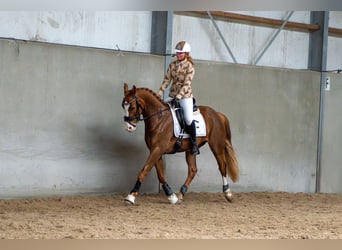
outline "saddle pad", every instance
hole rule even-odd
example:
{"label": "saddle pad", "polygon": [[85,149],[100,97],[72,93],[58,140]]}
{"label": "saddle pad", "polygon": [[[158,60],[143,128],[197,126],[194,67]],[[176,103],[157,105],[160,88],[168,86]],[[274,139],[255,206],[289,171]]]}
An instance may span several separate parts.
{"label": "saddle pad", "polygon": [[[195,111],[197,112],[194,112],[194,118],[196,126],[196,137],[205,136],[206,136],[206,127],[204,119],[202,115],[199,111]],[[181,132],[181,127],[176,116],[175,111],[174,109],[170,107],[171,112],[172,114],[174,126],[174,134],[177,138],[178,137],[181,135],[180,130]],[[189,138],[189,134],[187,133],[183,133],[183,138]]]}

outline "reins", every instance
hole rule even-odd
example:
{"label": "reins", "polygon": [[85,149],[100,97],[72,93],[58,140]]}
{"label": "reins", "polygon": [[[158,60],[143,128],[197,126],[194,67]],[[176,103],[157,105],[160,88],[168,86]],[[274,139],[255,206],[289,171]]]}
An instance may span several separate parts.
{"label": "reins", "polygon": [[170,109],[169,107],[167,108],[161,109],[158,111],[150,115],[150,116],[139,118],[139,122],[140,121],[146,120],[152,117],[153,116],[160,114],[160,115],[164,112]]}
{"label": "reins", "polygon": [[144,108],[141,105],[138,99],[137,95],[134,95],[134,100],[133,98],[130,102],[126,102],[127,104],[125,105],[127,105],[131,104],[135,99],[136,103],[137,108],[138,107],[136,111],[136,115],[132,116],[124,116],[124,121],[126,122],[130,122],[134,120],[143,121],[144,121],[156,115],[160,114],[160,115],[164,112],[170,109],[170,107],[165,108],[158,111],[148,116],[143,117],[141,113],[140,115],[139,109],[142,109],[144,112]]}

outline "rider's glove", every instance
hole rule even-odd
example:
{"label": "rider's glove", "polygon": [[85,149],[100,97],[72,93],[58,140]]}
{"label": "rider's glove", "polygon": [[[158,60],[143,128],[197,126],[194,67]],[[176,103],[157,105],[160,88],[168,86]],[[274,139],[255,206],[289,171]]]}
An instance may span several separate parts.
{"label": "rider's glove", "polygon": [[180,101],[176,98],[174,98],[171,100],[171,104],[173,107],[177,107],[179,102]]}

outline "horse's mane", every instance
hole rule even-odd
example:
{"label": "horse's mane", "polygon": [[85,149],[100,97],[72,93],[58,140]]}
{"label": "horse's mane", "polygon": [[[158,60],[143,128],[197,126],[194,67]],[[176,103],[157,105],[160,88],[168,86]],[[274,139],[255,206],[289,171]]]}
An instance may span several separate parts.
{"label": "horse's mane", "polygon": [[164,100],[159,97],[155,92],[150,89],[146,87],[139,87],[141,88],[137,88],[137,90],[144,91],[146,91],[150,93],[151,94],[162,103],[165,104],[167,104]]}

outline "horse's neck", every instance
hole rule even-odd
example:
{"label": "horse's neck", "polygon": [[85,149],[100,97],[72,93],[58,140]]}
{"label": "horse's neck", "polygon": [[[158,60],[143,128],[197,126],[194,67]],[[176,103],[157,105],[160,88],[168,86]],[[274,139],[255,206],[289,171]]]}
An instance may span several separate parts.
{"label": "horse's neck", "polygon": [[151,92],[147,90],[141,90],[141,93],[138,93],[138,95],[143,101],[145,108],[144,106],[145,115],[148,116],[152,115],[157,112],[165,108],[167,108],[167,105],[166,105],[162,102]]}
{"label": "horse's neck", "polygon": [[168,109],[168,105],[163,102],[155,95],[151,92],[147,91],[143,91],[142,93],[137,93],[139,97],[143,103],[144,114],[143,115],[145,119],[144,121],[145,127],[145,140],[148,145],[151,143],[153,137],[158,137],[161,132],[165,133],[169,126],[165,126],[170,122],[171,117],[170,113],[166,112]]}

